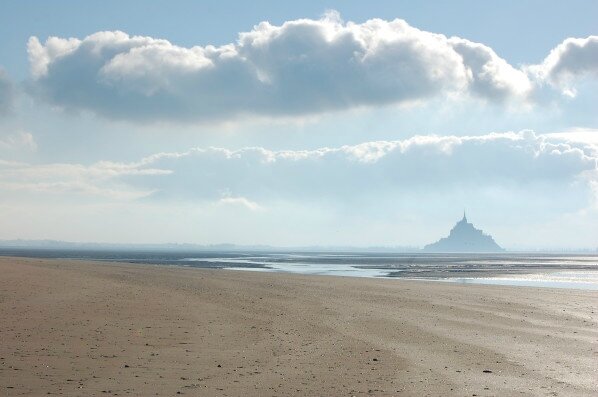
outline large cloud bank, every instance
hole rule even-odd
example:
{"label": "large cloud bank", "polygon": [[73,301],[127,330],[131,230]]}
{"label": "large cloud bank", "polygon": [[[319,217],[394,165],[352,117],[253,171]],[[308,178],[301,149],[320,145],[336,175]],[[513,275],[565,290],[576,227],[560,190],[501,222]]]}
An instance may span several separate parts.
{"label": "large cloud bank", "polygon": [[[126,119],[216,120],[251,114],[270,117],[304,115],[358,107],[420,102],[441,95],[471,96],[493,102],[525,100],[533,89],[534,80],[527,69],[513,67],[487,46],[456,37],[451,37],[420,30],[399,19],[390,21],[375,19],[360,23],[344,22],[333,12],[319,20],[302,19],[286,22],[279,27],[263,21],[250,32],[240,33],[237,42],[228,45],[185,48],[160,39],[129,35],[119,31],[95,33],[83,39],[50,37],[42,44],[37,37],[31,37],[28,44],[34,91],[52,104],[71,109],[88,110],[111,118]],[[576,74],[580,71],[569,58],[584,58],[584,71],[596,68],[594,37],[587,44],[573,50],[570,42],[565,42],[551,54],[541,75],[557,81],[562,73]]]}
{"label": "large cloud bank", "polygon": [[[577,199],[584,201],[592,200],[592,191],[598,180],[598,146],[590,142],[573,142],[525,131],[517,133],[500,133],[466,137],[416,136],[405,140],[369,142],[357,145],[302,151],[271,151],[257,146],[233,151],[220,148],[195,148],[186,152],[159,153],[131,163],[102,162],[87,166],[76,164],[31,165],[20,163],[0,162],[0,190],[7,194],[12,191],[26,191],[48,194],[63,193],[110,197],[119,200],[142,199],[200,202],[218,202],[243,204],[250,209],[267,208],[269,202],[282,201],[303,203],[312,200],[327,200],[337,203],[365,199],[377,200],[381,197],[399,197],[412,192],[438,195],[458,189],[475,192],[496,187],[505,190],[534,192],[535,186],[545,199],[558,201],[562,193],[575,190]],[[583,190],[589,194],[584,199]]]}

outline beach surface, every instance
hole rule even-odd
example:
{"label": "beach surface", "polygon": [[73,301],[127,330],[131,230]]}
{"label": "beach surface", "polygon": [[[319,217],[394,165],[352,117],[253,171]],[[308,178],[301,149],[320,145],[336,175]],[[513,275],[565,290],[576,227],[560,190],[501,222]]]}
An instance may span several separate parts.
{"label": "beach surface", "polygon": [[0,257],[0,396],[41,395],[230,396],[495,396],[499,395],[568,396],[598,395],[598,291],[478,285],[459,285],[450,283],[248,272],[70,260],[14,258]]}

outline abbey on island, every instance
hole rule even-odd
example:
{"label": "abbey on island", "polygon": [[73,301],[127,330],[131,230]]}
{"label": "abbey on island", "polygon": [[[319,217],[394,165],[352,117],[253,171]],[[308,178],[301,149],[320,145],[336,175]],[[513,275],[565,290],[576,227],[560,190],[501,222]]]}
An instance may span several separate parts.
{"label": "abbey on island", "polygon": [[498,245],[490,235],[486,234],[481,230],[474,227],[472,223],[468,222],[465,211],[463,217],[451,230],[448,236],[441,239],[434,243],[425,246],[423,251],[432,252],[502,252],[505,250]]}

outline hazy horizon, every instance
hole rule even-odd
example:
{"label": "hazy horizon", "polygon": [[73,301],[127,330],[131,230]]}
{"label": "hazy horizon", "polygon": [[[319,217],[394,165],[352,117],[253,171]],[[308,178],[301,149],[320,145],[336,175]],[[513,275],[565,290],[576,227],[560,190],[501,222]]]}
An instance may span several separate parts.
{"label": "hazy horizon", "polygon": [[594,250],[598,245],[598,35],[595,19],[598,3],[590,1],[505,3],[385,1],[366,3],[306,1],[300,4],[203,2],[125,2],[106,1],[102,5],[23,1],[0,3],[0,234],[0,240],[46,240],[132,244],[265,245],[276,247],[422,247],[447,235],[466,209],[469,220],[507,250]]}

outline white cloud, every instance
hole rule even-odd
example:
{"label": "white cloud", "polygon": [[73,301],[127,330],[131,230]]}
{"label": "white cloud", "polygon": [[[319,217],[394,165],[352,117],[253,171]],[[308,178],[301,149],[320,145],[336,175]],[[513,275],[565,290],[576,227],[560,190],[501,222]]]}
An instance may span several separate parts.
{"label": "white cloud", "polygon": [[217,202],[220,204],[226,205],[239,206],[243,207],[252,211],[258,211],[263,209],[259,204],[246,198],[242,197],[223,197]]}
{"label": "white cloud", "polygon": [[502,101],[516,97],[523,98],[529,93],[532,88],[531,82],[526,74],[522,71],[513,67],[507,62],[496,54],[491,48],[481,44],[458,38],[451,38],[449,41],[453,47],[462,57],[468,74],[470,85],[470,90],[481,97],[497,101]]}
{"label": "white cloud", "polygon": [[598,156],[598,129],[584,128],[573,128],[563,132],[546,134],[547,137],[554,140],[559,140],[567,142],[578,143],[584,144],[593,147],[596,151],[596,156]]}
{"label": "white cloud", "polygon": [[81,41],[75,38],[65,39],[54,37],[49,37],[43,47],[36,37],[31,37],[28,42],[28,53],[31,66],[32,75],[36,78],[47,74],[49,64],[60,58],[67,56],[76,49],[81,43]]}
{"label": "white cloud", "polygon": [[565,40],[551,51],[542,64],[531,66],[530,69],[541,81],[545,81],[561,89],[564,94],[575,97],[576,91],[574,86],[577,80],[584,77],[598,77],[598,36],[590,36],[586,38],[569,38]]}
{"label": "white cloud", "polygon": [[122,32],[98,32],[82,39],[49,37],[43,45],[36,37],[31,37],[28,44],[34,91],[50,103],[70,109],[88,110],[111,118],[128,119],[218,120],[248,114],[271,116],[295,116],[361,107],[418,102],[440,95],[470,95],[492,102],[503,102],[511,98],[525,99],[532,85],[526,74],[510,65],[487,46],[459,38],[419,30],[398,19],[390,21],[373,19],[360,24],[341,21],[337,14],[330,13],[318,20],[302,19],[286,22],[278,26],[263,21],[248,32],[240,33],[237,42],[217,47],[212,46],[184,48],[160,39],[128,35]]}
{"label": "white cloud", "polygon": [[38,148],[35,140],[32,134],[26,131],[20,131],[10,134],[0,134],[0,152],[5,151],[21,150],[34,151]]}
{"label": "white cloud", "polygon": [[381,197],[398,197],[415,194],[441,194],[452,191],[477,191],[495,189],[530,192],[547,197],[541,199],[558,201],[560,194],[574,194],[577,200],[583,200],[583,191],[589,192],[598,177],[598,156],[594,143],[577,140],[566,140],[559,136],[537,135],[529,130],[516,133],[495,133],[478,136],[416,136],[405,140],[370,142],[352,146],[299,151],[273,151],[258,147],[230,150],[219,148],[196,148],[180,153],[159,153],[131,163],[101,162],[88,166],[73,164],[30,165],[21,163],[0,163],[0,190],[29,190],[60,193],[75,192],[90,195],[101,195],[114,198],[214,202],[257,210],[274,201],[299,202],[325,200],[335,203],[362,200],[376,201]]}
{"label": "white cloud", "polygon": [[132,187],[118,179],[130,175],[162,175],[170,172],[165,170],[158,170],[148,167],[142,169],[126,164],[107,162],[101,162],[88,166],[77,164],[59,164],[61,163],[36,165],[20,162],[0,161],[0,190],[6,193],[23,192],[58,195],[63,194],[71,195],[72,194],[95,197],[100,197],[118,200],[130,200],[146,197],[154,192],[150,189],[146,190]]}

